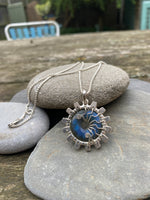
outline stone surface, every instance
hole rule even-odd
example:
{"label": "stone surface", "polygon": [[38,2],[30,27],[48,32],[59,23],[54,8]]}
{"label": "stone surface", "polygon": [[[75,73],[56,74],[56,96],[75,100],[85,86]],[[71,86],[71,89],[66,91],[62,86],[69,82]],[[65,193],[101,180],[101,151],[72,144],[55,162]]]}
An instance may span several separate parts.
{"label": "stone surface", "polygon": [[[142,79],[146,81],[150,81],[150,69],[149,65],[150,61],[150,43],[149,30],[143,31],[139,31],[120,31],[93,33],[79,34],[60,36],[62,37],[43,38],[35,40],[31,44],[29,40],[15,41],[10,42],[8,41],[0,41],[0,101],[9,101],[15,93],[25,88],[32,77],[41,72],[50,68],[74,62],[83,60],[86,62],[96,62],[103,59],[106,62],[122,68],[132,77]],[[10,155],[12,156],[4,155],[0,155],[0,199],[14,200],[19,199],[31,200],[36,199],[25,187],[23,183],[23,170],[27,159],[31,152],[31,151]],[[52,116],[57,114],[54,109],[53,111]],[[65,110],[60,111],[59,115],[62,115],[62,111],[65,113]]]}
{"label": "stone surface", "polygon": [[8,125],[9,123],[14,121],[15,120],[23,114],[25,109],[25,104],[19,103],[7,103],[9,102],[2,103],[1,101],[0,106],[0,154],[10,154],[20,152],[30,148],[33,147],[46,132],[49,128],[49,119],[45,112],[41,109],[40,108],[36,108],[35,114],[34,114],[32,119],[30,120],[25,124],[17,128],[9,128]]}
{"label": "stone surface", "polygon": [[25,103],[28,103],[27,94],[27,89],[23,89],[25,90],[22,90],[18,92],[14,95],[10,101],[11,102]]}
{"label": "stone surface", "polygon": [[[140,79],[135,79],[131,78],[130,81],[129,86],[128,84],[128,89],[132,89],[145,91],[146,92],[150,92],[150,83],[146,81],[138,80]],[[13,102],[27,103],[27,89],[23,89],[25,90],[22,90],[15,94],[10,101]]]}
{"label": "stone surface", "polygon": [[[55,77],[47,81],[41,88],[38,96],[38,100],[37,105],[44,108],[56,108],[65,109],[68,107],[73,107],[74,102],[78,102],[82,101],[79,83],[79,76],[77,71],[77,73]],[[112,101],[121,95],[125,91],[127,87],[129,82],[129,78],[126,72],[121,69],[114,66],[104,64],[101,68],[94,80],[91,91],[88,98],[91,102],[93,99],[98,103],[98,107],[104,105]],[[56,73],[63,70],[63,69],[67,69],[73,65],[65,65],[45,71],[41,73],[32,79],[27,87],[29,88],[36,82],[41,79],[47,77],[48,74]],[[97,68],[97,66],[93,68],[83,72],[81,76],[83,88],[88,91],[90,82]],[[39,84],[38,84],[31,90],[31,101],[33,102],[36,91]],[[71,72],[79,69],[81,65],[76,66],[76,67],[68,71]],[[85,63],[84,69],[92,65],[92,63]]]}
{"label": "stone surface", "polygon": [[31,193],[25,186],[23,180],[23,173],[24,167],[26,163],[29,156],[33,150],[34,149],[30,149],[30,150],[15,154],[8,155],[4,155],[0,154],[0,200],[39,200],[39,198],[38,198]]}
{"label": "stone surface", "polygon": [[150,83],[148,82],[136,79],[130,79],[130,83],[128,87],[128,89],[142,90],[143,91],[150,93]]}
{"label": "stone surface", "polygon": [[105,62],[122,68],[132,77],[146,80],[150,82],[150,69],[149,65],[150,61],[150,40],[149,33],[150,35],[150,30],[143,31],[139,31],[117,31],[109,32],[91,33],[81,34],[67,35],[59,37],[40,38],[37,40],[36,38],[31,44],[30,40],[12,41],[11,43],[8,41],[0,41],[0,87],[0,101],[6,101],[10,100],[13,95],[20,90],[25,88],[32,77],[41,72],[50,68],[71,63],[78,61],[93,62],[97,62],[100,60],[106,61]]}
{"label": "stone surface", "polygon": [[77,151],[66,140],[67,135],[62,132],[63,126],[62,122],[59,123],[42,138],[29,158],[26,165],[24,175],[24,181],[27,188],[34,194],[46,200],[78,200],[76,199],[93,200],[115,200],[119,199],[124,200],[130,200],[145,199],[150,197],[150,160],[149,156],[150,142],[150,136],[149,132],[150,126],[150,103],[150,94],[141,91],[127,90],[127,92],[107,107],[108,110],[106,114],[111,115],[111,123],[108,123],[112,126],[113,132],[107,136],[109,136],[109,140],[107,144],[102,144],[102,148],[99,150],[92,149],[91,153],[87,153],[84,149]]}

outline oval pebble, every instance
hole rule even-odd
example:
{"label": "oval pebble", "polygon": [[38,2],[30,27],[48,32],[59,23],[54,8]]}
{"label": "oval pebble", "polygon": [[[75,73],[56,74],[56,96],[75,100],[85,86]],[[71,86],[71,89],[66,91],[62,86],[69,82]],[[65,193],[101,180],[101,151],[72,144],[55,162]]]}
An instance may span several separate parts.
{"label": "oval pebble", "polygon": [[[44,108],[65,109],[68,107],[73,107],[73,102],[81,102],[81,94],[79,84],[79,76],[77,72],[76,73],[54,77],[47,81],[41,88],[38,96],[38,100],[37,105]],[[129,78],[126,72],[119,68],[111,65],[104,64],[101,68],[93,82],[91,91],[89,95],[89,101],[93,100],[98,102],[98,106],[101,106],[107,104],[117,98],[122,94],[123,94],[127,87],[129,83]],[[68,67],[73,65],[67,65],[63,66],[59,66],[43,72],[34,77],[29,83],[28,88],[30,88],[32,84],[47,76],[68,68]],[[97,68],[97,66],[93,68],[86,71],[82,72],[81,76],[83,87],[83,89],[88,90],[90,82]],[[31,94],[31,101],[34,102],[34,97],[39,83],[33,87]],[[94,63],[85,63],[85,69]],[[75,70],[80,68],[80,64],[70,71],[71,72]]]}
{"label": "oval pebble", "polygon": [[9,128],[8,125],[9,123],[14,121],[15,120],[23,114],[25,109],[26,104],[19,103],[1,102],[0,105],[0,154],[10,154],[20,152],[28,149],[34,146],[39,140],[47,131],[49,128],[50,122],[49,124],[49,119],[47,115],[42,109],[38,108],[36,108],[35,112],[31,120],[28,121],[28,122],[21,126],[17,128]]}

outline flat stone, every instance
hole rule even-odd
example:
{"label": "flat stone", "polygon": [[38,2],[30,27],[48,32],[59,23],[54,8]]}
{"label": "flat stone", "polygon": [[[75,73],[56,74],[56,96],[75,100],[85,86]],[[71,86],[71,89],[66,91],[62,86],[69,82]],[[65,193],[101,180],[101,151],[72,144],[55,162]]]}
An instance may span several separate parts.
{"label": "flat stone", "polygon": [[150,93],[150,82],[143,81],[138,79],[130,79],[130,83],[129,84],[128,89],[133,89],[140,90]]}
{"label": "flat stone", "polygon": [[11,102],[24,103],[28,103],[27,94],[27,89],[23,89],[25,90],[22,90],[15,94],[10,101]]}
{"label": "flat stone", "polygon": [[[79,76],[77,72],[73,74],[54,77],[48,81],[41,87],[40,92],[38,96],[38,100],[37,104],[39,107],[48,108],[66,109],[68,107],[73,107],[73,103],[77,101],[77,102],[81,101],[81,94],[79,84]],[[126,72],[121,69],[111,65],[104,64],[101,68],[96,77],[93,83],[91,91],[89,97],[90,102],[93,99],[98,102],[98,106],[104,105],[112,101],[117,98],[122,94],[123,94],[127,87],[129,82],[129,78]],[[43,78],[48,76],[48,74],[52,74],[68,68],[69,66],[71,67],[72,65],[65,65],[63,66],[59,66],[43,72],[34,77],[29,83],[28,88],[30,88],[32,84]],[[88,90],[90,81],[97,68],[96,67],[86,71],[82,72],[82,83],[84,89]],[[39,84],[32,88],[31,97],[31,101],[33,102],[36,91]],[[94,63],[85,63],[85,68],[93,64]],[[75,70],[75,69],[79,69],[80,65],[69,71],[71,72]]]}
{"label": "flat stone", "polygon": [[11,121],[12,122],[18,118],[24,113],[25,108],[25,104],[19,103],[1,102],[0,105],[0,154],[10,154],[20,152],[28,149],[34,146],[47,131],[49,128],[49,119],[46,113],[41,109],[40,108],[36,108],[35,112],[31,120],[28,121],[28,122],[21,126],[17,128],[9,128],[8,125]]}
{"label": "flat stone", "polygon": [[93,149],[90,153],[86,152],[84,148],[76,151],[72,145],[66,141],[67,135],[62,130],[64,126],[61,121],[42,138],[30,156],[25,167],[24,176],[24,181],[26,186],[33,194],[46,200],[75,200],[79,199],[90,200],[114,200],[118,199],[127,200],[133,200],[144,199],[150,197],[150,161],[149,157],[150,141],[150,136],[149,132],[150,128],[150,103],[150,94],[141,91],[131,90],[127,90],[127,92],[107,107],[107,114],[111,116],[111,122],[108,124],[113,128],[113,132],[108,134],[109,139],[107,143],[103,143],[100,150]]}

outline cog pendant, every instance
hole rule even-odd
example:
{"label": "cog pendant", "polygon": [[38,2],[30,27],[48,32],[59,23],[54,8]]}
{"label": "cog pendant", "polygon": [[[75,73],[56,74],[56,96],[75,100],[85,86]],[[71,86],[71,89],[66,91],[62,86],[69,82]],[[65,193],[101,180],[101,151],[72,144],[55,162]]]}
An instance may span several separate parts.
{"label": "cog pendant", "polygon": [[68,133],[68,135],[67,139],[69,142],[74,144],[75,149],[79,150],[81,146],[85,146],[86,151],[91,151],[91,147],[94,146],[98,150],[101,146],[101,141],[106,142],[107,142],[108,138],[106,135],[106,133],[110,132],[111,128],[111,127],[107,125],[107,121],[109,121],[111,117],[107,116],[106,117],[102,114],[106,111],[102,106],[99,110],[97,107],[97,102],[93,101],[90,106],[88,103],[80,105],[78,102],[74,103],[74,107],[76,107],[72,110],[71,108],[67,108],[66,112],[69,114],[68,118],[63,118],[63,122],[67,125],[64,128],[64,132]]}

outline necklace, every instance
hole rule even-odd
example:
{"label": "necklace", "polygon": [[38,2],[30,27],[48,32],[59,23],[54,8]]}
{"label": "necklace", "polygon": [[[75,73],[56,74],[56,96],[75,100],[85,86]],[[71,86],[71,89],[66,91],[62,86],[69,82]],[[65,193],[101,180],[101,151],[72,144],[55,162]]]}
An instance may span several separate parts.
{"label": "necklace", "polygon": [[[109,116],[105,117],[104,116],[105,109],[102,106],[99,110],[97,107],[97,104],[94,100],[90,105],[87,97],[91,91],[92,85],[95,78],[104,63],[101,61],[99,62],[84,69],[84,62],[78,62],[72,65],[65,69],[54,74],[50,74],[42,78],[36,82],[32,84],[28,91],[28,102],[26,106],[25,111],[21,117],[17,119],[12,123],[8,124],[9,128],[16,128],[24,124],[32,118],[34,114],[36,107],[40,90],[44,84],[54,77],[72,74],[77,73],[79,74],[79,85],[83,100],[81,106],[78,102],[74,103],[74,109],[69,108],[66,110],[69,115],[68,118],[62,118],[66,125],[64,131],[68,133],[67,141],[74,143],[75,148],[78,149],[83,145],[87,151],[90,151],[93,144],[98,150],[101,146],[101,140],[106,141],[108,140],[106,133],[110,131],[111,127],[107,126],[107,122],[110,118]],[[87,91],[82,87],[81,72],[86,71],[95,67],[98,66],[93,76],[90,81],[89,87]],[[30,100],[31,90],[37,85],[38,85],[35,93],[34,100],[33,105]],[[70,71],[72,68],[73,70],[77,65],[82,64],[79,70]]]}
{"label": "necklace", "polygon": [[[76,70],[72,72],[68,72],[68,73],[66,72],[72,69],[80,63],[78,62],[74,64],[70,67],[68,67],[68,68],[58,72],[54,74],[50,74],[39,80],[31,85],[32,86],[28,89],[28,93],[27,96],[28,102],[26,106],[25,111],[21,117],[16,119],[16,120],[8,124],[9,128],[16,128],[23,125],[24,124],[30,120],[33,116],[35,112],[36,107],[38,99],[38,97],[40,90],[44,84],[50,80],[51,79],[57,76],[65,75],[75,73],[78,71]],[[30,98],[31,92],[35,85],[36,86],[37,84],[39,84],[35,92],[34,100],[33,104],[31,103]]]}
{"label": "necklace", "polygon": [[97,102],[93,101],[90,105],[88,99],[89,98],[87,98],[91,90],[93,82],[96,76],[100,70],[102,66],[103,62],[99,62],[96,64],[89,67],[89,69],[93,67],[98,65],[98,67],[93,76],[91,79],[88,90],[83,89],[82,85],[81,76],[81,71],[83,71],[83,68],[84,64],[82,61],[79,71],[78,70],[79,76],[79,83],[83,101],[81,106],[78,102],[74,103],[74,109],[72,110],[71,108],[67,108],[66,112],[69,114],[68,118],[63,118],[63,120],[66,125],[64,128],[64,132],[68,133],[68,135],[67,139],[69,142],[74,144],[75,149],[80,149],[81,145],[85,147],[86,151],[91,151],[91,146],[95,146],[98,150],[101,146],[101,141],[107,142],[108,138],[106,135],[111,129],[111,127],[107,125],[107,123],[106,122],[110,120],[109,116],[104,117],[103,113],[106,111],[102,106],[99,110],[97,107]]}

